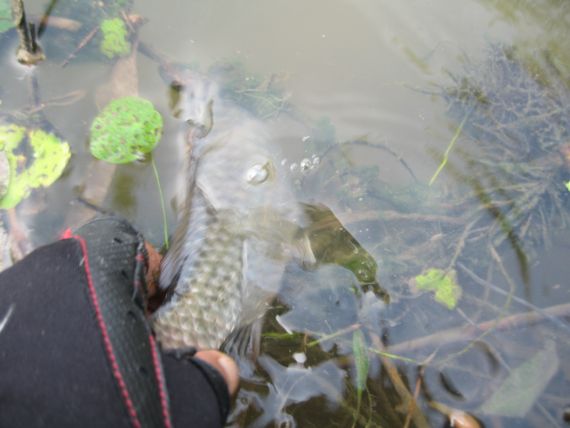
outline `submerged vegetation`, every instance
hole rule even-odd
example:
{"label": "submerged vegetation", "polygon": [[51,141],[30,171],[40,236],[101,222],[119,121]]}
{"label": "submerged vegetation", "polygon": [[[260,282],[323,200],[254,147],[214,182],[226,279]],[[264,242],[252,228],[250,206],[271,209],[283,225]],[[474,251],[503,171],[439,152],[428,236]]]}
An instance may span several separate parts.
{"label": "submerged vegetation", "polygon": [[[137,37],[141,18],[131,13],[130,2],[67,2],[55,9],[65,22],[48,15],[42,25],[53,25],[57,35],[44,42],[47,61],[69,67],[101,62],[111,69],[98,114],[93,107],[99,93],[89,98],[89,115],[68,145],[43,113],[52,106],[76,105],[78,98],[67,96],[44,100],[33,67],[27,75],[30,103],[24,107],[1,104],[0,157],[0,203],[16,255],[26,247],[13,208],[27,197],[33,214],[43,205],[41,189],[52,185],[67,169],[79,176],[70,192],[100,206],[107,204],[115,168],[151,172],[149,164],[121,165],[144,159],[156,146],[164,127],[183,126],[175,111],[176,98],[185,81],[198,72],[220,83],[223,96],[272,125],[286,116],[301,127],[306,158],[290,164],[299,199],[305,201],[306,230],[316,261],[307,269],[289,266],[279,297],[264,320],[261,357],[242,359],[243,384],[231,418],[234,426],[309,426],[313,425],[426,427],[461,420],[473,428],[492,420],[496,426],[510,426],[507,417],[560,425],[561,404],[568,389],[568,365],[562,357],[570,351],[570,303],[543,308],[530,302],[530,267],[543,263],[554,239],[569,228],[570,90],[565,69],[542,56],[532,57],[511,46],[489,45],[486,61],[474,63],[465,57],[464,69],[436,88],[437,101],[444,104],[454,131],[446,151],[438,155],[439,166],[429,182],[421,182],[405,159],[387,145],[365,137],[339,143],[334,123],[327,118],[307,118],[291,104],[278,74],[263,76],[248,72],[246,65],[230,60],[203,67],[191,63],[179,65]],[[137,53],[147,56],[164,79],[164,92],[170,95],[170,115],[138,95]],[[7,19],[8,1],[0,0],[0,42],[17,36]],[[356,161],[359,152],[376,161],[363,164]],[[395,184],[389,178],[396,171],[406,178]],[[95,166],[100,174],[90,183],[86,178]],[[101,166],[91,156],[119,165]],[[156,150],[173,150],[163,142]]]}

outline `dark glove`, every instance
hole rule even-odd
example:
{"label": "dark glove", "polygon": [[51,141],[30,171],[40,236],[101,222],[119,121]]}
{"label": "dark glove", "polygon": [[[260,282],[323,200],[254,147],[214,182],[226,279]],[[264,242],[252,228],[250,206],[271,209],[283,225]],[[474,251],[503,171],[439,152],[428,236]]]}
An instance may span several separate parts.
{"label": "dark glove", "polygon": [[123,220],[110,217],[94,220],[56,243],[40,248],[0,275],[0,426],[21,427],[49,426],[114,427],[148,427],[173,426],[218,427],[223,425],[229,409],[229,394],[222,377],[215,369],[200,360],[161,353],[154,340],[144,316],[146,254],[142,237]]}

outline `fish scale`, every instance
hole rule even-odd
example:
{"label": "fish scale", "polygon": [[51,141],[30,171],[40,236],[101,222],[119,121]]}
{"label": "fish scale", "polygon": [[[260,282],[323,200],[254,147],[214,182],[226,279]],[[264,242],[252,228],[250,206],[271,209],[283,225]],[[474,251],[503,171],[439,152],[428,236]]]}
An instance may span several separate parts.
{"label": "fish scale", "polygon": [[[177,286],[168,302],[161,307],[154,316],[154,328],[158,338],[164,349],[176,349],[186,347],[191,344],[200,348],[217,348],[237,323],[241,309],[241,287],[243,263],[243,238],[231,232],[230,222],[231,213],[216,213],[206,207],[206,210],[194,210],[196,216],[203,217],[190,222],[195,228],[190,231],[193,236],[187,237],[185,251],[193,256],[193,260],[182,270]],[[192,311],[180,311],[179,307],[190,307]],[[203,235],[204,239],[194,239],[198,235]],[[194,223],[202,223],[201,228]],[[195,198],[194,205],[199,202]]]}

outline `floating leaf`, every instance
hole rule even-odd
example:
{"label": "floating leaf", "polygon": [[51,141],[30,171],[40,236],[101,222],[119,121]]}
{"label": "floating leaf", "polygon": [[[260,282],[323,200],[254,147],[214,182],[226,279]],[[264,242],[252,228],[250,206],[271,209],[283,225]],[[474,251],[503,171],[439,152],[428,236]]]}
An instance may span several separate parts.
{"label": "floating leaf", "polygon": [[93,156],[101,160],[116,164],[128,163],[133,161],[142,159],[146,153],[150,153],[159,141],[161,136],[163,123],[161,115],[155,109],[152,103],[141,98],[129,96],[111,101],[100,113],[92,123],[90,134],[90,150]]}
{"label": "floating leaf", "polygon": [[548,340],[544,349],[539,351],[531,358],[516,368],[512,370],[510,374],[490,398],[482,404],[480,411],[485,414],[521,418],[525,416],[535,403],[537,399],[544,390],[557,371],[559,366],[559,361],[556,350],[556,346],[553,340]]}
{"label": "floating leaf", "polygon": [[564,184],[567,190],[570,192],[570,181],[566,181]]}
{"label": "floating leaf", "polygon": [[14,24],[9,0],[0,0],[0,34],[14,27]]}
{"label": "floating leaf", "polygon": [[102,21],[100,28],[102,33],[102,37],[100,49],[103,54],[109,58],[127,55],[131,49],[131,45],[127,38],[128,32],[125,24],[123,20],[119,18],[110,18]]}
{"label": "floating leaf", "polygon": [[[69,145],[52,134],[39,130],[26,131],[24,127],[13,125],[0,126],[0,150],[4,151],[10,167],[8,188],[0,201],[0,208],[13,208],[22,200],[27,197],[32,189],[50,186],[60,177],[71,155]],[[17,172],[19,161],[23,157],[14,153],[24,139],[27,132],[33,155],[33,162],[21,172]]]}
{"label": "floating leaf", "polygon": [[446,275],[446,272],[440,269],[433,268],[428,270],[423,274],[419,275],[414,278],[413,283],[418,290],[432,291],[435,292],[435,300],[450,309],[454,309],[461,294],[461,288],[456,282],[456,276],[455,271],[449,271]]}

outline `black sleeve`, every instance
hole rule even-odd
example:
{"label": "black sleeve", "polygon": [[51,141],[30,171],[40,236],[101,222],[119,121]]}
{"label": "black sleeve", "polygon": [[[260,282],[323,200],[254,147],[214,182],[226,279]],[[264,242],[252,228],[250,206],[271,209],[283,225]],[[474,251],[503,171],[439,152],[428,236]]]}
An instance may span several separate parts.
{"label": "black sleeve", "polygon": [[21,427],[57,426],[108,427],[146,427],[175,426],[222,427],[227,414],[229,400],[227,388],[217,373],[203,363],[161,354],[148,327],[143,312],[145,252],[142,237],[124,221],[113,218],[102,218],[91,222],[74,233],[68,232],[65,239],[39,249],[0,275],[0,426]]}

